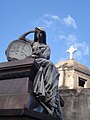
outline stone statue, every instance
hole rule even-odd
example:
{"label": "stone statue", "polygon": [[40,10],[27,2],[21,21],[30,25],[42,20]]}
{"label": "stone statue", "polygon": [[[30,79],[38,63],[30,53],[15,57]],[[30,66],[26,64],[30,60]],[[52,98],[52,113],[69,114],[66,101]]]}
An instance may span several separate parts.
{"label": "stone statue", "polygon": [[61,111],[60,96],[58,91],[58,87],[59,73],[57,69],[53,63],[49,60],[50,58],[50,49],[46,42],[46,33],[44,29],[39,27],[36,27],[35,30],[27,32],[20,36],[19,39],[23,40],[27,40],[26,36],[31,33],[34,32],[34,41],[32,43],[32,51],[33,51],[31,56],[34,58],[35,58],[36,61],[39,65],[40,66],[38,71],[33,82],[33,91],[36,98],[43,107],[47,112],[47,113],[55,115],[61,117]]}

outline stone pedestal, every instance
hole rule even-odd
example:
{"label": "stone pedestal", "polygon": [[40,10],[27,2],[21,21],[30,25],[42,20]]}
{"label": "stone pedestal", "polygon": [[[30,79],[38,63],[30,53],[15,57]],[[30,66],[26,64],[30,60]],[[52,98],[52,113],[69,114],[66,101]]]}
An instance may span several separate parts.
{"label": "stone pedestal", "polygon": [[37,71],[39,66],[38,65],[33,58],[27,58],[29,59],[19,60],[8,62],[6,62],[0,63],[0,80],[12,79],[19,78],[28,77],[33,80]]}
{"label": "stone pedestal", "polygon": [[34,60],[34,59],[31,58],[31,59],[20,60],[12,62],[10,62],[0,63],[0,109],[22,109],[26,107],[27,108],[29,108],[29,103],[32,92],[32,83],[35,75],[38,69],[38,66]]}
{"label": "stone pedestal", "polygon": [[[50,115],[42,113],[41,113],[34,111],[32,104],[34,104],[34,102],[37,102],[33,94],[33,81],[35,76],[37,72],[39,67],[38,65],[33,58],[29,58],[27,59],[21,60],[9,62],[0,63],[0,120],[60,120],[60,118]],[[30,105],[32,106],[32,110],[31,111]],[[40,103],[36,103],[37,105]]]}
{"label": "stone pedestal", "polygon": [[30,77],[27,77],[23,78],[11,79],[5,80],[1,80],[0,83],[0,109],[21,109],[25,107],[29,108],[29,100],[32,93],[32,88],[31,84],[33,84],[29,82],[31,82],[29,78]]}

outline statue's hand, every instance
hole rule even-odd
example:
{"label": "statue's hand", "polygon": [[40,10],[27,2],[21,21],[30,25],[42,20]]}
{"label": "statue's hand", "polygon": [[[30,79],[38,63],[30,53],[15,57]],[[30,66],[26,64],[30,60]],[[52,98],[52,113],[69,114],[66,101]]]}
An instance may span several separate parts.
{"label": "statue's hand", "polygon": [[32,54],[31,57],[34,58],[38,58],[38,56],[34,54]]}

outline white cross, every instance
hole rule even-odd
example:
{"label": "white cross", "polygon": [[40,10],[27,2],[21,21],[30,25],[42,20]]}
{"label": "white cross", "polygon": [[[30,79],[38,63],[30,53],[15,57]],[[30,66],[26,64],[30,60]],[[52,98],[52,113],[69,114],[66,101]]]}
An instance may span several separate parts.
{"label": "white cross", "polygon": [[74,53],[77,49],[72,46],[70,46],[70,47],[66,52],[70,53],[70,59],[73,59],[73,55]]}

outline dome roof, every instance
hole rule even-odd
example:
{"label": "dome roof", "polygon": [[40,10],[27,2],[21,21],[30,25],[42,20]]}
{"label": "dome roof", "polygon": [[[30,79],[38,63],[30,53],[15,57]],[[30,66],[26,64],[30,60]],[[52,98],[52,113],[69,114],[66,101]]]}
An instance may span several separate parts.
{"label": "dome roof", "polygon": [[88,67],[85,66],[80,63],[75,61],[76,60],[71,59],[73,60],[70,59],[68,59],[70,60],[62,61],[56,64],[56,66],[59,70],[60,68],[69,69],[73,69],[77,71],[81,72],[90,76],[90,69],[89,71]]}

